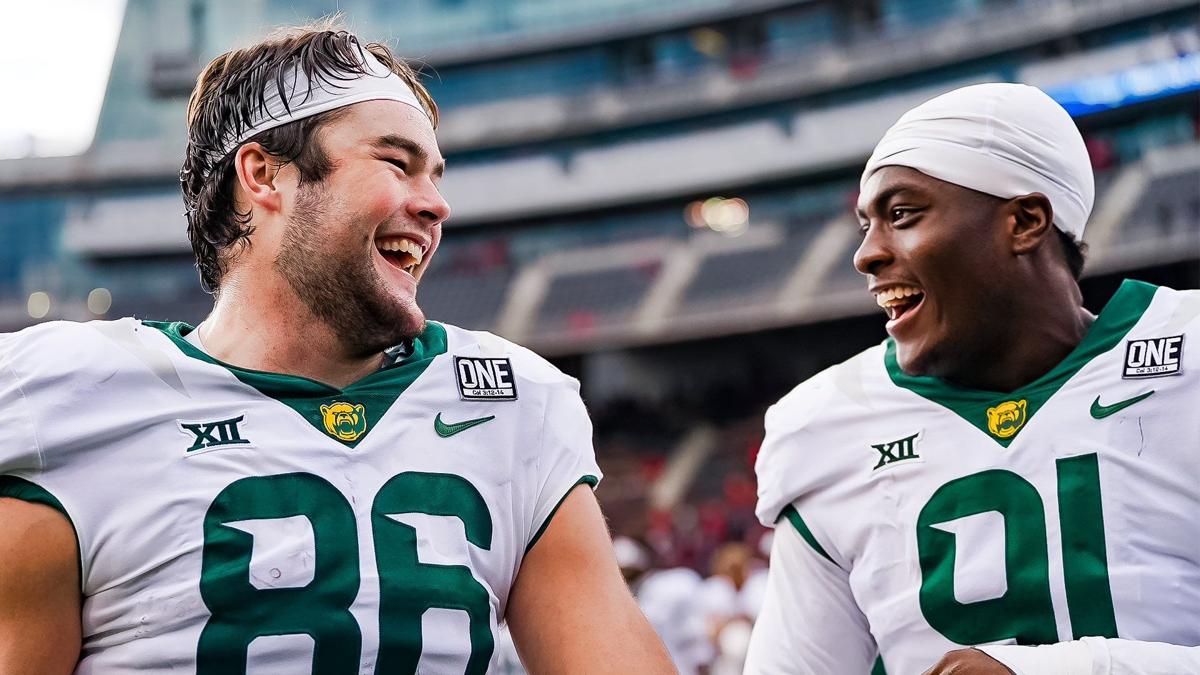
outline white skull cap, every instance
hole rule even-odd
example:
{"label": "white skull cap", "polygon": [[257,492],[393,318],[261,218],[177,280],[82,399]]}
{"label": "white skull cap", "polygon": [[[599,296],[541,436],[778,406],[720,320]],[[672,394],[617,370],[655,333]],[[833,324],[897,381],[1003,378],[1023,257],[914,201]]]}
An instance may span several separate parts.
{"label": "white skull cap", "polygon": [[1095,188],[1090,160],[1080,132],[1066,110],[1039,89],[1023,84],[989,83],[964,87],[942,94],[908,111],[883,135],[867,163],[860,181],[860,190],[877,170],[888,165],[910,167],[932,177],[1004,199],[1040,192],[1050,198],[1055,226],[1079,240],[1094,204]]}

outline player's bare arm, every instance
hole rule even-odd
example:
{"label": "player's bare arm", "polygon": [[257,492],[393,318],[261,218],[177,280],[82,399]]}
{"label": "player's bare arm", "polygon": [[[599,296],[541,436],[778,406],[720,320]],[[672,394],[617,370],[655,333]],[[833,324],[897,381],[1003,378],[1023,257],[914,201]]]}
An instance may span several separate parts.
{"label": "player's bare arm", "polygon": [[564,501],[545,532],[524,560],[509,599],[506,617],[523,662],[531,675],[566,673],[586,675],[637,673],[647,675],[676,673],[663,646],[634,601],[618,570],[605,523],[593,493],[585,486],[579,486]]}
{"label": "player's bare arm", "polygon": [[78,658],[81,637],[78,561],[74,531],[65,517],[48,506],[3,497],[0,501],[0,673],[35,673],[50,675],[71,673]]}
{"label": "player's bare arm", "polygon": [[950,651],[932,667],[923,675],[1012,675],[1013,671],[987,654],[974,648],[969,648]]}

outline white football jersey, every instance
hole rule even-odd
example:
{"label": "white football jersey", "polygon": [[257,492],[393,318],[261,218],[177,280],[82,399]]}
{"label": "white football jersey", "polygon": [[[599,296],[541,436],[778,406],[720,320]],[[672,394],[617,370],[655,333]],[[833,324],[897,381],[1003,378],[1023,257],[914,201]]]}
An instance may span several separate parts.
{"label": "white football jersey", "polygon": [[431,322],[405,357],[342,390],[304,378],[238,369],[215,361],[184,339],[191,326],[122,321],[42,324],[0,339],[0,494],[48,503],[66,513],[77,533],[81,566],[83,646],[77,673],[172,672],[206,674],[484,673],[492,662],[497,628],[523,557],[536,542],[563,498],[578,484],[599,482],[587,416],[576,382],[531,352],[497,337]]}
{"label": "white football jersey", "polygon": [[1010,394],[969,390],[929,377],[907,376],[898,368],[891,340],[827,370],[799,386],[766,413],[766,438],[757,462],[760,521],[780,528],[773,557],[787,558],[792,569],[777,567],[753,642],[747,673],[867,673],[878,653],[889,673],[922,673],[948,651],[965,645],[1054,643],[1092,636],[1200,646],[1200,334],[1200,292],[1174,290],[1126,280],[1075,350],[1048,374]]}

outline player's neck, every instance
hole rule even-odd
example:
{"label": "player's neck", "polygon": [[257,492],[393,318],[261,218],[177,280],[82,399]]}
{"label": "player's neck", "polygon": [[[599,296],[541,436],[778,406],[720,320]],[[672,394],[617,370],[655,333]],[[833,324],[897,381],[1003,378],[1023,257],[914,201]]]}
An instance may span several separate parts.
{"label": "player's neck", "polygon": [[222,288],[213,310],[197,329],[205,350],[213,358],[238,367],[304,377],[342,388],[379,369],[383,354],[363,357],[346,353],[342,342],[325,323],[315,318],[289,287],[275,288],[259,283],[245,285],[231,278]]}
{"label": "player's neck", "polygon": [[1011,392],[1036,380],[1050,371],[1065,359],[1083,340],[1096,317],[1082,306],[1082,296],[1074,283],[1053,291],[1025,295],[1026,302],[1020,303],[1011,314],[1013,320],[1001,323],[995,341],[974,353],[969,363],[960,364],[959,374],[948,374],[942,378],[961,386],[988,391]]}

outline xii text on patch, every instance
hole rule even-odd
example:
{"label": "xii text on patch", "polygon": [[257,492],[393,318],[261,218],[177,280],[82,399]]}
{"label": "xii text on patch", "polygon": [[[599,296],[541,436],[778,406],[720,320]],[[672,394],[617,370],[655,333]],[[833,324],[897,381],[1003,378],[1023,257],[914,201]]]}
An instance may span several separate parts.
{"label": "xii text on patch", "polygon": [[243,420],[244,414],[233,418],[210,422],[179,422],[179,426],[182,431],[192,434],[194,438],[191,446],[185,450],[189,453],[221,446],[232,445],[245,445],[251,442],[242,437],[239,425]]}

